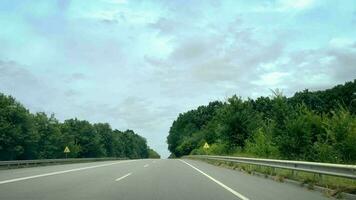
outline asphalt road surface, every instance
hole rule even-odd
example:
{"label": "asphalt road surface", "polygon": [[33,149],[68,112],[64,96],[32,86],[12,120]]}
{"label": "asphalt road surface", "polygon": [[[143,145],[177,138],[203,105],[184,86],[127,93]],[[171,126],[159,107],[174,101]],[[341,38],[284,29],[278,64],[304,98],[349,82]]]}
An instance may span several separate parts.
{"label": "asphalt road surface", "polygon": [[84,163],[4,170],[0,170],[0,200],[75,200],[80,199],[91,200],[191,200],[231,200],[235,199],[266,200],[286,199],[295,200],[316,200],[329,199],[319,192],[313,191],[294,185],[275,181],[211,165],[200,161],[163,159],[159,160],[144,159],[140,160],[114,161]]}

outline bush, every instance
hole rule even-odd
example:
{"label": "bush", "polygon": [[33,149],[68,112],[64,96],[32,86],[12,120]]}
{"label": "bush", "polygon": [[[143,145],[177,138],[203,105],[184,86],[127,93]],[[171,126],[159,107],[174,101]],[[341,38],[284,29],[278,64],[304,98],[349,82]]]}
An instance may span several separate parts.
{"label": "bush", "polygon": [[332,118],[325,118],[324,127],[327,134],[324,143],[331,146],[330,151],[336,151],[337,156],[341,156],[336,158],[337,160],[341,160],[346,163],[355,163],[356,159],[356,116],[351,114],[345,107],[341,107],[337,110],[332,112]]}
{"label": "bush", "polygon": [[271,157],[275,158],[279,156],[279,153],[277,147],[273,144],[272,140],[272,136],[270,132],[267,131],[271,129],[263,130],[261,127],[260,129],[256,130],[252,138],[249,140],[247,142],[245,150],[248,153],[262,157],[270,158]]}

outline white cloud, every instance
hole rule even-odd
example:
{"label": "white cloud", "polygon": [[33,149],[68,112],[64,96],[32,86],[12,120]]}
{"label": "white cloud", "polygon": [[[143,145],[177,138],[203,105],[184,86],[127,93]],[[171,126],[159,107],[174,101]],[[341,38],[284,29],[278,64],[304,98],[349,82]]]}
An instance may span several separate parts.
{"label": "white cloud", "polygon": [[340,37],[335,37],[337,38],[333,38],[329,41],[329,45],[332,47],[340,48],[349,46],[355,43],[355,41],[354,40],[350,38]]}
{"label": "white cloud", "polygon": [[315,0],[281,0],[277,2],[280,9],[284,10],[293,9],[303,9],[310,8],[315,2]]}
{"label": "white cloud", "polygon": [[259,5],[249,10],[252,11],[261,13],[266,12],[264,13],[282,12],[301,11],[312,8],[316,3],[316,0],[275,0],[277,1],[267,2]]}
{"label": "white cloud", "polygon": [[253,81],[253,83],[261,86],[272,87],[278,87],[285,77],[288,76],[288,73],[284,72],[268,72],[270,73],[263,74],[259,76],[260,78],[259,80],[255,81]]}
{"label": "white cloud", "polygon": [[117,17],[119,13],[117,9],[113,9],[115,10],[104,10],[93,12],[87,15],[89,17],[96,19],[108,21],[116,21],[117,19]]}
{"label": "white cloud", "polygon": [[106,0],[106,2],[117,4],[123,4],[127,3],[127,0]]}

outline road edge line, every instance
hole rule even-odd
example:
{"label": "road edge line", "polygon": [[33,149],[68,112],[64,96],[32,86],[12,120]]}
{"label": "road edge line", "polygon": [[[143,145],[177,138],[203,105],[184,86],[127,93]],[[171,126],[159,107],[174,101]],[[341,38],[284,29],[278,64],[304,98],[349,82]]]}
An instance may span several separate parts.
{"label": "road edge line", "polygon": [[239,198],[242,200],[249,200],[248,198],[237,192],[231,188],[227,186],[221,182],[212,177],[196,167],[187,162],[183,160],[179,159],[182,162],[199,172],[222,187]]}

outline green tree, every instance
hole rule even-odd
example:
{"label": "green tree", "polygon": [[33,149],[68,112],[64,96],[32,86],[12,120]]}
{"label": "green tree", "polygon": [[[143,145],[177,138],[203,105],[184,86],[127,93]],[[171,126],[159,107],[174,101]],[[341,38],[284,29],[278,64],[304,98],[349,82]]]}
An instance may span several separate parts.
{"label": "green tree", "polygon": [[218,135],[219,134],[223,141],[226,141],[230,149],[233,149],[237,147],[242,148],[245,146],[245,142],[259,126],[259,123],[261,123],[261,118],[259,114],[254,110],[252,104],[249,102],[245,102],[240,98],[234,96],[229,98],[227,104],[219,110],[217,116],[220,127]]}
{"label": "green tree", "polygon": [[0,93],[0,159],[3,160],[28,159],[35,159],[37,156],[37,143],[39,139],[39,136],[35,129],[32,116],[27,109],[26,109],[12,97],[4,95]]}
{"label": "green tree", "polygon": [[[225,102],[213,102],[206,106],[200,106],[196,109],[180,114],[171,126],[167,140],[168,145],[172,157],[178,157],[189,154],[216,154],[220,155],[242,153],[252,154],[253,156],[328,162],[345,163],[356,163],[356,157],[356,121],[355,117],[356,105],[356,80],[321,91],[311,91],[307,89],[288,98],[282,94],[281,90],[272,90],[273,94],[271,97],[259,97],[255,100],[251,99],[244,100],[234,95]],[[210,148],[205,150],[202,146],[206,142],[210,143]]]}
{"label": "green tree", "polygon": [[159,159],[160,157],[160,156],[157,152],[152,149],[149,149],[148,154],[148,158],[154,158]]}
{"label": "green tree", "polygon": [[48,116],[44,113],[36,113],[34,117],[34,121],[36,126],[36,129],[39,135],[38,146],[38,153],[37,157],[41,159],[57,158],[62,156],[63,155],[63,151],[62,146],[63,148],[62,140],[62,136],[60,128],[60,125],[57,119],[52,114],[48,119]]}

